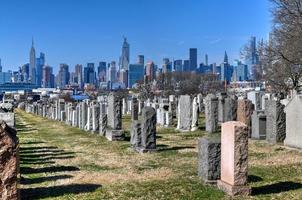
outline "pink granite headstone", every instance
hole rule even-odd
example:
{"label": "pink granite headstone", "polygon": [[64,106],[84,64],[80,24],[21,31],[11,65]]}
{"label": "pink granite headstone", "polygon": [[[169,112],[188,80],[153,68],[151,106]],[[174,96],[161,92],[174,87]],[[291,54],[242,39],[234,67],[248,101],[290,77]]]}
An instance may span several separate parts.
{"label": "pink granite headstone", "polygon": [[231,121],[222,124],[221,139],[221,180],[217,181],[218,188],[224,191],[228,194],[232,196],[239,195],[250,195],[250,189],[247,184],[248,170],[248,127],[244,123],[236,121]]}

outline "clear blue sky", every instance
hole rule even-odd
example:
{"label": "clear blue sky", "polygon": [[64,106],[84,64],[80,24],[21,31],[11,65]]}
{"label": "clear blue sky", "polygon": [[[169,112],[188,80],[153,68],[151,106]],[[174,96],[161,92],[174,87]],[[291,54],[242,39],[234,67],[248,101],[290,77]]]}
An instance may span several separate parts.
{"label": "clear blue sky", "polygon": [[130,44],[130,57],[131,63],[136,62],[136,55],[141,54],[145,55],[145,60],[152,60],[161,65],[163,56],[173,59],[188,59],[188,48],[193,47],[198,48],[198,62],[204,61],[204,54],[208,53],[210,62],[222,62],[225,49],[228,53],[231,61],[238,58],[241,46],[253,35],[259,38],[267,38],[270,30],[271,19],[269,3],[267,0],[0,0],[0,56],[4,70],[15,69],[19,66],[28,62],[32,36],[34,37],[36,53],[43,51],[46,55],[46,62],[57,71],[59,63],[68,63],[73,71],[75,64],[79,63],[84,65],[88,62],[111,61],[117,61],[121,52],[122,36],[126,36]]}

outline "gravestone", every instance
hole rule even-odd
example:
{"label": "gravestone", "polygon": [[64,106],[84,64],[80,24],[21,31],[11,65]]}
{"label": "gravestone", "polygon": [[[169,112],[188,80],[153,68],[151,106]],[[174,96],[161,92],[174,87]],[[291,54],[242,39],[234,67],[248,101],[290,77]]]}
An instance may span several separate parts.
{"label": "gravestone", "polygon": [[150,107],[144,107],[142,110],[141,132],[141,145],[137,150],[142,153],[155,151],[156,149],[156,112],[154,108]]}
{"label": "gravestone", "polygon": [[122,129],[122,102],[120,97],[113,93],[110,93],[109,97],[108,95],[108,105],[107,124],[106,135],[107,139],[111,141],[120,140],[124,140],[125,134],[124,136],[124,132]]}
{"label": "gravestone", "polygon": [[223,123],[225,118],[226,113],[225,112],[225,99],[227,98],[227,94],[224,92],[222,93],[218,93],[217,98],[218,96],[218,121],[219,123]]}
{"label": "gravestone", "polygon": [[99,124],[100,122],[99,128],[99,132],[101,136],[105,136],[106,135],[107,121],[107,117],[106,106],[105,104],[101,104],[100,109],[100,115]]}
{"label": "gravestone", "polygon": [[220,179],[220,169],[221,149],[221,143],[219,138],[200,138],[198,141],[198,174],[202,179],[205,183],[214,184]]}
{"label": "gravestone", "polygon": [[244,196],[249,195],[251,190],[247,184],[248,172],[248,127],[244,123],[236,121],[231,121],[222,124],[221,141],[221,179],[217,183],[218,188],[222,190],[231,196],[242,195]]}
{"label": "gravestone", "polygon": [[138,120],[131,122],[131,129],[130,133],[131,137],[130,142],[132,149],[135,150],[139,149],[141,146],[141,122],[138,121]]}
{"label": "gravestone", "polygon": [[223,122],[232,121],[236,121],[237,117],[237,105],[238,107],[237,97],[235,95],[231,95],[224,99],[224,113],[225,113],[224,117]]}
{"label": "gravestone", "polygon": [[296,122],[301,122],[302,118],[302,95],[296,94],[295,93],[292,99],[291,99],[285,108],[286,118],[286,137],[283,143],[287,146],[295,148],[302,148],[302,128],[300,127],[300,123]]}
{"label": "gravestone", "polygon": [[273,144],[278,143],[282,143],[284,140],[286,136],[286,116],[284,110],[284,105],[281,104],[279,100],[267,100],[265,105],[266,111],[265,109],[266,119],[266,139],[268,142]]}
{"label": "gravestone", "polygon": [[77,127],[78,125],[78,119],[77,112],[78,114],[77,110],[73,110],[72,113],[72,125],[73,127]]}
{"label": "gravestone", "polygon": [[248,132],[250,138],[251,136],[251,117],[254,110],[254,106],[252,102],[250,100],[246,99],[241,99],[239,100],[238,100],[237,117],[237,121],[244,123],[248,128]]}
{"label": "gravestone", "polygon": [[66,120],[66,112],[65,111],[61,111],[60,116],[60,120],[63,122],[67,121]]}
{"label": "gravestone", "polygon": [[99,124],[100,114],[100,108],[99,103],[95,103],[97,104],[92,105],[92,131],[95,132],[99,131],[99,127],[100,123]]}
{"label": "gravestone", "polygon": [[257,110],[259,111],[254,111],[252,115],[252,136],[251,134],[252,139],[265,139],[266,137],[266,116],[264,112],[265,111],[261,111]]}
{"label": "gravestone", "polygon": [[192,120],[191,131],[195,131],[198,130],[198,125],[199,111],[197,98],[196,96],[193,100],[192,111]]}
{"label": "gravestone", "polygon": [[92,120],[93,115],[92,117],[93,114],[92,109],[92,105],[89,105],[87,109],[87,122],[84,129],[86,131],[91,131],[92,129],[92,124],[93,118]]}
{"label": "gravestone", "polygon": [[131,109],[131,119],[134,120],[138,120],[138,107],[139,107],[138,103],[138,99],[135,97],[132,98]]}
{"label": "gravestone", "polygon": [[210,133],[213,133],[218,131],[218,98],[214,95],[212,94],[208,94],[205,99],[205,113],[206,127],[206,131]]}
{"label": "gravestone", "polygon": [[178,119],[177,130],[181,131],[182,132],[186,132],[191,130],[192,118],[191,120],[192,114],[191,103],[191,99],[189,95],[181,95],[179,99],[178,106]]}
{"label": "gravestone", "polygon": [[4,121],[0,121],[0,199],[6,200],[12,200],[19,199],[18,184],[19,162],[19,155],[18,157],[19,152],[18,139],[16,135],[16,130],[8,126]]}
{"label": "gravestone", "polygon": [[15,127],[15,114],[12,112],[0,112],[0,120],[2,120],[6,122],[8,126],[13,127]]}
{"label": "gravestone", "polygon": [[256,110],[261,110],[262,108],[261,102],[262,100],[263,93],[259,91],[251,91],[247,93],[247,98],[253,103],[255,111]]}

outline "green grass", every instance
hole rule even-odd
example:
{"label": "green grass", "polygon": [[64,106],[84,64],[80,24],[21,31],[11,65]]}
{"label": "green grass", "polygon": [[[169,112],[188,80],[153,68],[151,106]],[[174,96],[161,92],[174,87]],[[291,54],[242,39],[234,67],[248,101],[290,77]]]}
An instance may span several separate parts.
{"label": "green grass", "polygon": [[[16,114],[18,134],[20,141],[21,175],[21,192],[23,199],[86,199],[193,199],[231,199],[213,186],[204,185],[197,175],[197,137],[209,137],[204,131],[204,118],[201,118],[201,130],[190,133],[180,133],[171,128],[158,128],[158,137],[157,141],[158,149],[157,153],[139,154],[129,150],[129,141],[110,142],[101,136],[70,127],[63,123],[39,117],[17,110]],[[253,191],[253,195],[249,197],[239,197],[235,199],[302,199],[302,152],[290,150],[277,145],[269,145],[265,142],[257,141],[251,141],[249,147],[249,183]],[[123,119],[123,126],[125,130],[129,130],[131,119],[126,115]],[[215,135],[210,137],[219,137],[216,133]],[[125,134],[129,137],[129,131]]]}

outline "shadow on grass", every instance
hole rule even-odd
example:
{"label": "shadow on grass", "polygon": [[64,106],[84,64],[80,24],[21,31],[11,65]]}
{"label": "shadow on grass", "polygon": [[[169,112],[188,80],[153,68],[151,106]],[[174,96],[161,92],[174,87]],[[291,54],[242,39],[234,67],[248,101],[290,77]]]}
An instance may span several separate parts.
{"label": "shadow on grass", "polygon": [[93,192],[99,188],[103,186],[95,184],[94,184],[73,184],[69,185],[56,186],[48,187],[39,187],[35,188],[23,189],[21,191],[21,199],[24,200],[31,200],[35,199],[48,198],[61,196],[71,194],[77,194]]}
{"label": "shadow on grass", "polygon": [[302,188],[302,184],[300,183],[299,183],[288,181],[284,182],[280,182],[269,185],[268,185],[257,187],[252,188],[252,195],[262,195],[278,193],[285,192],[293,190],[301,189]]}
{"label": "shadow on grass", "polygon": [[52,160],[67,159],[71,159],[75,157],[73,156],[48,156],[46,157],[35,157],[37,158],[33,157],[35,158],[25,157],[21,157],[20,160],[22,162],[43,162],[43,161],[47,162]]}
{"label": "shadow on grass", "polygon": [[22,177],[22,180],[21,178],[20,183],[25,185],[36,184],[45,182],[50,181],[54,181],[62,179],[68,179],[74,177],[70,175],[57,175],[55,176],[42,177],[34,178],[26,178]]}
{"label": "shadow on grass", "polygon": [[26,145],[39,144],[43,144],[46,142],[40,141],[31,141],[27,142],[22,142],[22,145]]}
{"label": "shadow on grass", "polygon": [[59,149],[57,147],[53,146],[44,146],[40,147],[36,146],[31,146],[33,147],[20,147],[20,153],[24,151],[29,151],[30,150],[34,151],[42,149],[52,150],[55,149]]}
{"label": "shadow on grass", "polygon": [[248,175],[248,182],[259,182],[263,180],[261,177],[254,175]]}
{"label": "shadow on grass", "polygon": [[47,167],[37,168],[25,167],[21,167],[20,170],[21,174],[28,174],[45,173],[49,173],[64,172],[77,171],[81,170],[77,167],[71,166],[51,166]]}
{"label": "shadow on grass", "polygon": [[189,146],[176,146],[178,147],[173,147],[160,149],[156,150],[159,152],[168,151],[174,151],[186,149],[195,149],[195,147]]}

